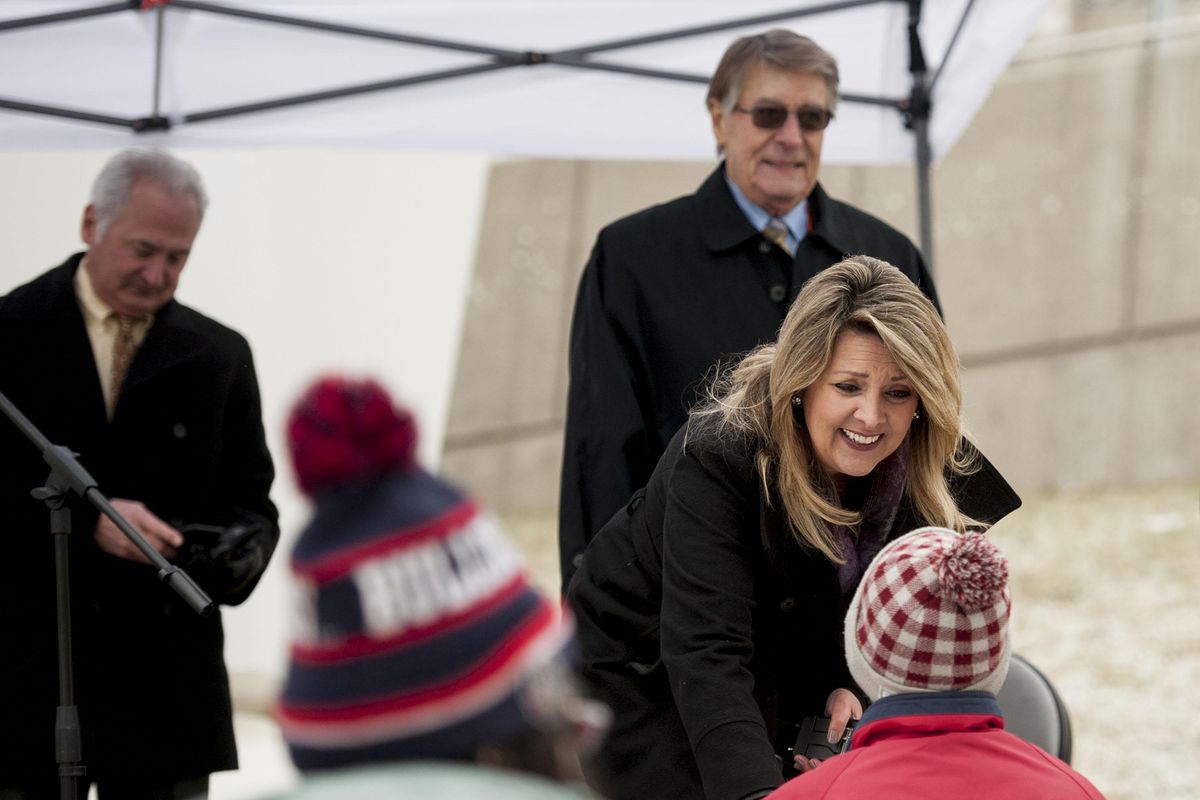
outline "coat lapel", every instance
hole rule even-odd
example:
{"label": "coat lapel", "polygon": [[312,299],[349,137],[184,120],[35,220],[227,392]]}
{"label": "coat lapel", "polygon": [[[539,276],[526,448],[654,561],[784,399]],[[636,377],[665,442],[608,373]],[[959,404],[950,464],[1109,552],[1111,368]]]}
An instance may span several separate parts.
{"label": "coat lapel", "polygon": [[90,424],[102,424],[105,419],[105,406],[94,356],[83,318],[74,290],[74,275],[83,254],[76,254],[48,275],[46,284],[45,307],[41,309],[33,308],[26,327],[30,348],[40,354],[43,366],[40,378],[60,401],[57,405],[61,409],[72,408]]}
{"label": "coat lapel", "polygon": [[144,385],[154,383],[159,377],[169,374],[200,357],[212,348],[212,342],[182,323],[179,305],[172,301],[159,311],[142,344],[138,349],[126,377],[121,393],[136,392]]}
{"label": "coat lapel", "polygon": [[726,183],[724,163],[704,181],[695,195],[696,208],[701,224],[701,233],[706,247],[713,253],[728,251],[738,246],[758,234],[735,201]]}

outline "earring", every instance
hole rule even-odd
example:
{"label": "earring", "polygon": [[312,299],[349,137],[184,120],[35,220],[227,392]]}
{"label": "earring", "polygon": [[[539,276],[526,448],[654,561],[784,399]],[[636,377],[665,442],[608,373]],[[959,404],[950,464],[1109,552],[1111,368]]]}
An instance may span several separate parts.
{"label": "earring", "polygon": [[918,410],[914,412],[913,416],[913,420],[916,420],[920,418],[920,411]]}
{"label": "earring", "polygon": [[792,404],[797,407],[802,406],[802,396],[798,394],[792,396]]}

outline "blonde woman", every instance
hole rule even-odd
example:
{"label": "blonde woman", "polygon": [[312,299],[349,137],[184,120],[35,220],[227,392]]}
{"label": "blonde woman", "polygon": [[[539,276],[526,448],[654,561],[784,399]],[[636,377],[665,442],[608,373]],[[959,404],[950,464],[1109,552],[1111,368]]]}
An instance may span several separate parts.
{"label": "blonde woman", "polygon": [[720,378],[666,451],[648,484],[597,534],[567,592],[578,625],[586,678],[615,714],[613,732],[585,769],[595,788],[613,800],[648,796],[737,800],[763,796],[808,763],[790,752],[803,717],[828,715],[835,735],[863,710],[844,662],[841,625],[850,599],[869,560],[890,540],[924,524],[959,530],[986,527],[1021,505],[1011,487],[963,437],[958,358],[934,306],[906,276],[884,261],[857,255],[829,268],[808,281],[785,318],[776,343],[756,349]]}

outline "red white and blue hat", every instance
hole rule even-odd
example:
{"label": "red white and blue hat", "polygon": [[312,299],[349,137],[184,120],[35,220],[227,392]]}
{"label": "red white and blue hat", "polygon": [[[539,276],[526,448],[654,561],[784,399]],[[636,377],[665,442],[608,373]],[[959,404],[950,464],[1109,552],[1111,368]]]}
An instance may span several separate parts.
{"label": "red white and blue hat", "polygon": [[288,439],[300,487],[314,499],[314,516],[293,547],[291,566],[297,584],[294,641],[277,717],[296,766],[304,770],[413,758],[471,758],[479,743],[502,740],[534,730],[539,724],[526,692],[530,677],[560,656],[571,635],[556,606],[528,584],[520,557],[494,520],[454,487],[422,470],[414,461],[415,427],[411,414],[395,407],[387,393],[375,382],[326,377],[301,397],[288,422]]}

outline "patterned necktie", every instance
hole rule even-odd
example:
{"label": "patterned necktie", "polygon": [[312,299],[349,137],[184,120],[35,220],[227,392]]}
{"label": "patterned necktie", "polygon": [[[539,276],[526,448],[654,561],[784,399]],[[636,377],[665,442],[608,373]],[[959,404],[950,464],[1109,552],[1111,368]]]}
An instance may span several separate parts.
{"label": "patterned necktie", "polygon": [[788,245],[787,239],[788,233],[786,226],[782,221],[776,218],[771,218],[762,231],[763,236],[774,243],[783,250],[790,256],[792,252]]}
{"label": "patterned necktie", "polygon": [[113,399],[112,405],[115,405],[115,399],[120,393],[121,386],[136,351],[137,345],[135,333],[139,318],[114,314],[118,329],[113,345],[110,373],[110,392]]}

